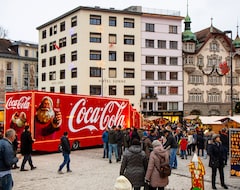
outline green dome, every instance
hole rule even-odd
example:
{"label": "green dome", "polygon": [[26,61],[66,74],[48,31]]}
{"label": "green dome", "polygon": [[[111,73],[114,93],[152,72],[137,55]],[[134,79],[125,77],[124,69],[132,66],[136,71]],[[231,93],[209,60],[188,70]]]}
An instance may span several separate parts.
{"label": "green dome", "polygon": [[197,41],[196,36],[196,35],[189,30],[185,30],[182,34],[182,41],[185,41],[183,42],[188,41],[195,41],[196,42]]}
{"label": "green dome", "polygon": [[236,38],[233,42],[233,46],[236,48],[240,48],[240,39],[238,35],[237,36]]}
{"label": "green dome", "polygon": [[190,22],[191,24],[191,18],[187,15],[185,18],[185,22]]}

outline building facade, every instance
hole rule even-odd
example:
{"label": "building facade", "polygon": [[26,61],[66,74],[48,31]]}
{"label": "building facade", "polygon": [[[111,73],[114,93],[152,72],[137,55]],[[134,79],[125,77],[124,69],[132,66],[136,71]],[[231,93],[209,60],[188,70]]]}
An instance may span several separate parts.
{"label": "building facade", "polygon": [[0,39],[0,101],[5,101],[5,92],[13,91],[28,90],[36,90],[38,85],[38,46],[37,44],[30,43],[19,41],[12,41],[5,39]]}
{"label": "building facade", "polygon": [[185,27],[182,38],[183,40],[183,58],[184,80],[184,115],[220,116],[233,114],[235,108],[234,107],[239,98],[239,94],[240,88],[239,83],[240,75],[240,57],[239,50],[240,46],[238,34],[235,40],[233,40],[224,32],[214,27],[211,22],[211,26],[196,33],[192,33],[190,25],[191,21],[190,17],[187,15],[185,19]]}

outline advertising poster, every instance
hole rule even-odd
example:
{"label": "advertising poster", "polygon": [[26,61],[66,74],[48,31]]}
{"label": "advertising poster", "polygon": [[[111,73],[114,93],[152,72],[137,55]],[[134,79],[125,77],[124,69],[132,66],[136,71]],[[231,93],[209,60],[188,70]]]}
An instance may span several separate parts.
{"label": "advertising poster", "polygon": [[237,129],[231,128],[229,131],[230,150],[229,154],[230,158],[230,168],[231,166],[230,175],[232,177],[240,177],[240,129]]}

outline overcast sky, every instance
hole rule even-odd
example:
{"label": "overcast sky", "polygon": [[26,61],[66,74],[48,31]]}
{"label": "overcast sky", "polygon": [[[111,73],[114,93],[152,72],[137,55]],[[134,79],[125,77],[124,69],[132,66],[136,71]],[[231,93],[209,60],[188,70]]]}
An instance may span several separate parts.
{"label": "overcast sky", "polygon": [[[18,40],[38,43],[38,32],[35,28],[69,11],[79,6],[91,6],[89,7],[99,6],[102,8],[108,8],[112,7],[121,10],[134,5],[141,6],[146,8],[163,9],[180,11],[180,15],[185,17],[187,13],[187,0],[1,0],[0,9],[0,26],[7,30],[8,32],[7,38],[13,40]],[[227,30],[233,30],[233,39],[235,39],[237,31],[237,27],[240,23],[240,0],[188,0],[188,11],[192,22],[191,27],[193,32],[199,31],[208,27],[211,25],[211,18],[213,18],[213,25],[222,31]]]}

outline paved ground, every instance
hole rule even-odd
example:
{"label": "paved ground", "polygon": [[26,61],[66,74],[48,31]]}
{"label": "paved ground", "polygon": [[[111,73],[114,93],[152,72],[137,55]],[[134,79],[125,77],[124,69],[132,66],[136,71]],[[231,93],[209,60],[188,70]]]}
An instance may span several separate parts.
{"label": "paved ground", "polygon": [[[48,154],[44,155],[33,155],[33,163],[37,166],[36,170],[21,172],[18,170],[13,170],[14,186],[14,190],[113,190],[115,179],[119,176],[120,162],[109,164],[107,159],[102,159],[102,148],[95,148],[93,149],[86,149],[72,152],[71,157],[71,168],[73,172],[71,173],[58,174],[57,171],[58,167],[62,161],[62,157],[61,153]],[[166,189],[173,190],[190,190],[191,186],[191,181],[188,166],[190,159],[184,160],[178,158],[179,164],[178,169],[173,171],[170,177],[170,182]],[[231,190],[240,190],[240,178],[230,178],[229,170],[229,166],[226,166],[225,171],[225,175],[226,183]],[[211,190],[211,171],[207,164],[209,159],[202,159],[205,166],[206,172],[204,186],[205,184],[205,190]],[[217,174],[217,188],[222,190],[219,180],[219,174]],[[25,169],[29,169],[28,164]],[[19,166],[22,160],[20,160]]]}

